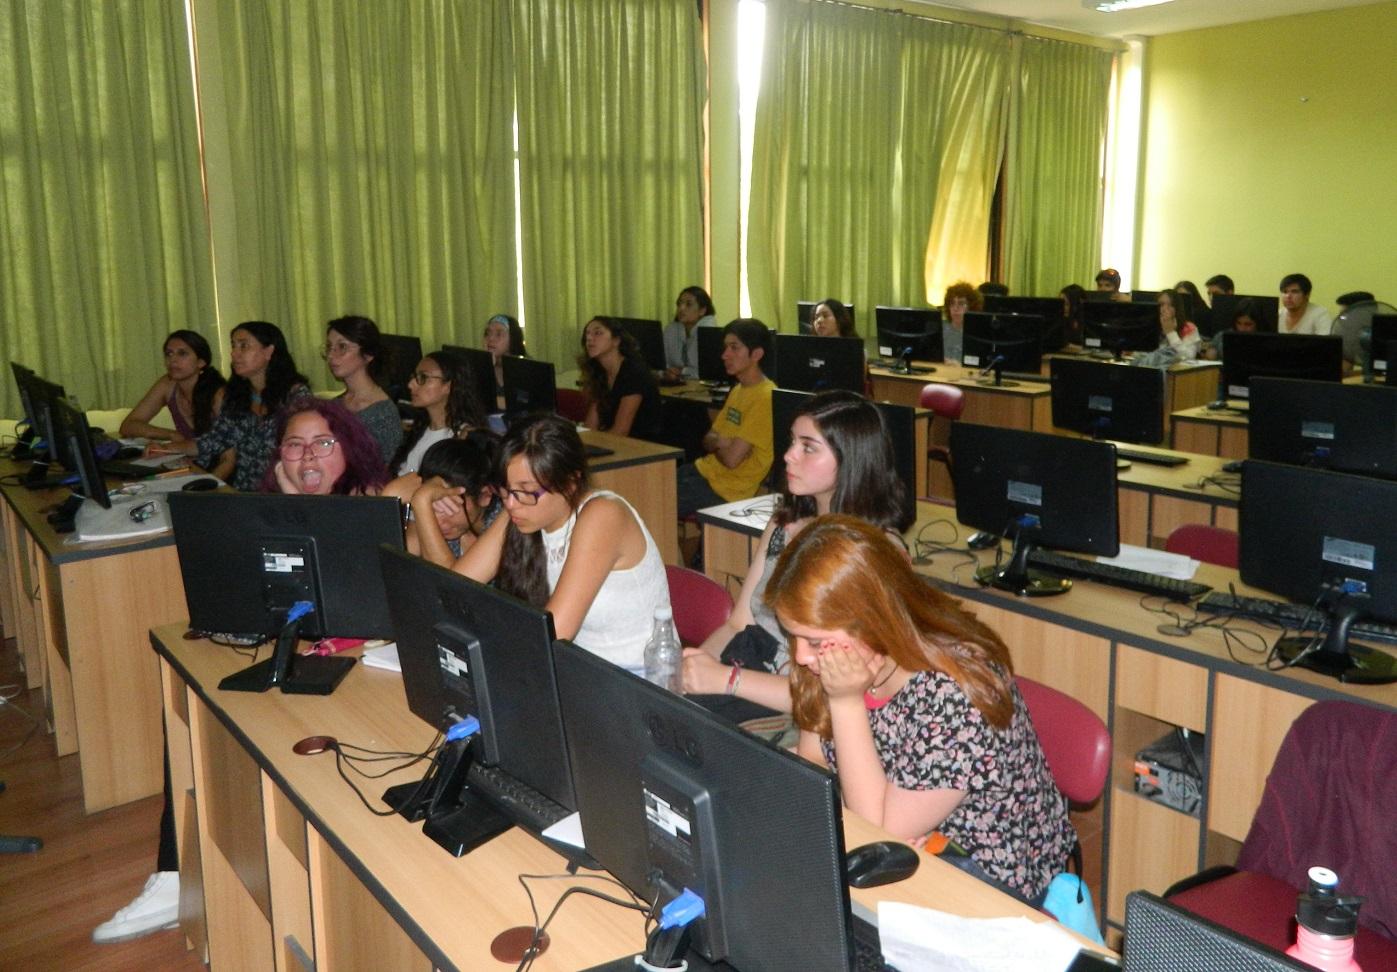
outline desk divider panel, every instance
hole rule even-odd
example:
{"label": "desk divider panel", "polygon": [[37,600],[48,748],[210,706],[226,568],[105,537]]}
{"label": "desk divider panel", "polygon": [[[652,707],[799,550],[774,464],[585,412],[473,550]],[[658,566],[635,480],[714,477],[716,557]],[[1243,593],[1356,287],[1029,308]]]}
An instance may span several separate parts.
{"label": "desk divider panel", "polygon": [[1208,809],[1208,829],[1240,842],[1246,838],[1255,810],[1260,804],[1266,780],[1282,741],[1291,724],[1315,700],[1228,675],[1218,674],[1215,678],[1216,702],[1210,744],[1210,797]]}
{"label": "desk divider panel", "polygon": [[271,899],[273,906],[271,918],[276,972],[299,972],[308,968],[306,962],[314,951],[314,943],[306,821],[294,804],[266,773],[261,773],[263,817],[267,824],[265,842]]}
{"label": "desk divider panel", "polygon": [[310,885],[315,935],[315,960],[317,969],[339,972],[379,972],[390,969],[400,972],[431,972],[432,964],[401,927],[321,836],[313,830],[309,838]]}

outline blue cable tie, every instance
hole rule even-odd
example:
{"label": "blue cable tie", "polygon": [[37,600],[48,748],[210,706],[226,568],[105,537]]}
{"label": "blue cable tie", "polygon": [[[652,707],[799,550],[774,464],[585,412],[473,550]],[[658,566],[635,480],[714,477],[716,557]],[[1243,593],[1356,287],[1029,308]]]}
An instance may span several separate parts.
{"label": "blue cable tie", "polygon": [[296,601],[287,614],[286,623],[290,623],[296,621],[305,616],[314,612],[315,608],[313,602],[309,601]]}
{"label": "blue cable tie", "polygon": [[477,716],[468,716],[453,725],[446,733],[445,740],[449,743],[472,736],[480,731],[480,724]]}
{"label": "blue cable tie", "polygon": [[704,916],[706,909],[703,899],[696,893],[686,887],[681,894],[667,904],[661,911],[660,929],[686,926],[696,919]]}

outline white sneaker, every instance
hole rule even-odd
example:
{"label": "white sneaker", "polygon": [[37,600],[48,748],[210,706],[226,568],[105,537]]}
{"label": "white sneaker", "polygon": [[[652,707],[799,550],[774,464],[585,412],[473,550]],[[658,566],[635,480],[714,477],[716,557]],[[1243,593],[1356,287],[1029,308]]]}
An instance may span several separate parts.
{"label": "white sneaker", "polygon": [[98,944],[128,941],[159,930],[177,928],[180,894],[179,874],[175,871],[160,871],[150,876],[140,894],[128,905],[117,911],[113,917],[96,928],[92,935],[93,941]]}

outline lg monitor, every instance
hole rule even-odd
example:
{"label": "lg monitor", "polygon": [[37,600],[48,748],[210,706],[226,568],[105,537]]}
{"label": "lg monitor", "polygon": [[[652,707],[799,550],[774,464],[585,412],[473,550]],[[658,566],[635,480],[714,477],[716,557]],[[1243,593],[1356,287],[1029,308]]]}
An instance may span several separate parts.
{"label": "lg monitor", "polygon": [[1031,596],[1064,593],[1072,582],[1027,568],[1028,554],[1037,546],[1111,557],[1119,553],[1116,469],[1116,447],[1112,443],[958,422],[952,424],[950,436],[957,519],[968,527],[1013,538],[1013,552],[1009,565],[984,567],[975,573],[978,582]]}
{"label": "lg monitor", "polygon": [[552,363],[535,359],[506,355],[501,357],[504,383],[505,411],[511,418],[538,412],[556,412],[556,385],[555,368]]}
{"label": "lg monitor", "polygon": [[841,389],[862,393],[865,385],[865,353],[863,341],[857,338],[825,337],[802,335],[776,334],[773,341],[775,362],[774,379],[779,388],[812,392]]}
{"label": "lg monitor", "polygon": [[1089,350],[1106,351],[1118,358],[1127,352],[1148,352],[1158,348],[1161,338],[1158,305],[1112,301],[1108,302],[1084,302],[1081,309],[1084,347]]}
{"label": "lg monitor", "polygon": [[[890,440],[898,477],[906,487],[908,497],[915,497],[917,493],[916,469],[919,457],[915,434],[916,411],[913,407],[886,402],[873,402],[880,414],[884,430]],[[768,481],[773,491],[784,486],[784,454],[790,447],[792,425],[799,409],[815,396],[811,393],[777,388],[772,394],[773,428],[773,462]]]}
{"label": "lg monitor", "polygon": [[1313,972],[1313,968],[1269,947],[1184,909],[1148,892],[1134,891],[1127,895],[1123,947],[1124,972],[1200,972],[1218,970],[1229,972]]}
{"label": "lg monitor", "polygon": [[1223,335],[1219,399],[1249,400],[1251,380],[1256,377],[1282,377],[1320,381],[1340,382],[1343,376],[1343,338],[1335,335],[1287,335],[1256,333],[1228,332]]}
{"label": "lg monitor", "polygon": [[1369,353],[1372,373],[1376,376],[1381,374],[1385,383],[1391,384],[1397,383],[1397,367],[1392,367],[1391,363],[1397,355],[1397,314],[1374,314],[1371,319],[1371,327],[1369,337]]}
{"label": "lg monitor", "polygon": [[442,350],[460,358],[464,361],[469,372],[469,380],[474,392],[474,397],[481,407],[482,413],[487,415],[500,411],[496,395],[494,359],[491,353],[483,349],[452,345],[444,345]]}
{"label": "lg monitor", "polygon": [[[699,377],[702,382],[717,385],[730,385],[734,380],[727,372],[722,359],[724,347],[724,329],[717,327],[697,327],[696,332],[697,336]],[[763,370],[767,370],[769,363],[763,360]]]}
{"label": "lg monitor", "polygon": [[1258,376],[1251,381],[1248,427],[1249,458],[1396,479],[1397,479],[1397,387],[1308,381]]}
{"label": "lg monitor", "polygon": [[940,311],[932,308],[891,307],[879,305],[875,309],[878,352],[883,358],[895,360],[894,369],[907,374],[928,373],[933,369],[913,367],[912,361],[940,362],[944,360]]}
{"label": "lg monitor", "polygon": [[1218,332],[1229,330],[1236,314],[1237,305],[1244,301],[1251,301],[1253,314],[1257,315],[1257,332],[1271,334],[1277,333],[1279,312],[1279,296],[1252,296],[1237,294],[1218,294],[1213,296],[1209,317],[1213,331]]}
{"label": "lg monitor", "polygon": [[1369,618],[1388,623],[1397,622],[1397,521],[1391,514],[1397,503],[1397,482],[1343,473],[1250,460],[1243,463],[1240,514],[1239,568],[1242,581],[1312,608],[1324,617],[1319,635],[1280,639],[1274,649],[1280,662],[1308,668],[1347,682],[1378,683],[1397,681],[1397,658],[1381,650],[1348,643],[1349,628],[1356,621]]}
{"label": "lg monitor", "polygon": [[963,320],[962,361],[965,367],[995,372],[997,384],[1003,371],[1038,372],[1041,368],[1041,344],[1042,318],[1034,316],[980,312],[966,312]]}
{"label": "lg monitor", "polygon": [[69,471],[76,474],[81,495],[105,509],[110,509],[112,504],[103,474],[93,447],[91,430],[85,414],[62,397],[51,400],[48,405],[52,432],[62,444],[60,450]]}
{"label": "lg monitor", "polygon": [[419,337],[384,333],[380,336],[386,359],[382,367],[378,383],[394,402],[410,402],[410,381],[422,357],[422,345]]}
{"label": "lg monitor", "polygon": [[[702,898],[706,909],[695,933],[695,948],[709,961],[727,961],[733,968],[791,972],[851,969],[850,905],[844,870],[842,816],[838,784],[832,773],[727,723],[682,696],[675,695],[569,643],[555,642],[554,655],[578,807],[587,849],[603,867],[644,900],[665,904],[687,887]],[[800,934],[791,934],[791,915],[800,915]]]}
{"label": "lg monitor", "polygon": [[1131,367],[1116,363],[1079,358],[1055,357],[1050,360],[1052,424],[1097,438],[1135,443],[1158,444],[1164,440],[1165,374],[1161,369]]}
{"label": "lg monitor", "polygon": [[659,320],[612,316],[605,318],[623,328],[635,338],[647,367],[653,371],[663,371],[667,367],[666,362],[663,333],[663,326]]}
{"label": "lg monitor", "polygon": [[[797,322],[799,334],[811,334],[811,320],[814,309],[822,301],[797,301]],[[856,327],[855,304],[843,304],[849,314],[851,322],[854,322]]]}
{"label": "lg monitor", "polygon": [[1037,297],[1001,295],[987,295],[984,299],[984,310],[993,313],[1005,313],[1040,317],[1043,322],[1041,341],[1043,353],[1058,351],[1067,344],[1066,318],[1063,298],[1059,296]]}

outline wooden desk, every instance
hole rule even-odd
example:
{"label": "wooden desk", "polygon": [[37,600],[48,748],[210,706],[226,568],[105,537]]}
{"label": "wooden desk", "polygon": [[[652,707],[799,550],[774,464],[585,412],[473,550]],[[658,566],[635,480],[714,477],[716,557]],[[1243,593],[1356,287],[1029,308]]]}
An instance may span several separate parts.
{"label": "wooden desk", "polygon": [[43,686],[58,755],[79,754],[85,810],[90,813],[157,793],[162,790],[161,725],[158,704],[159,674],[147,647],[148,629],[188,615],[172,536],[168,534],[115,543],[71,543],[53,530],[44,517],[54,504],[67,496],[67,489],[30,491],[20,486],[3,486],[3,534],[7,631],[16,635],[30,686]]}
{"label": "wooden desk", "polygon": [[920,404],[920,391],[927,383],[936,382],[956,385],[964,391],[965,405],[961,419],[972,423],[1037,431],[1051,431],[1051,403],[1050,386],[1046,383],[1023,382],[1012,386],[997,386],[981,384],[976,370],[952,364],[926,365],[937,369],[931,375],[904,375],[879,366],[870,367],[872,395],[875,399],[916,406]]}
{"label": "wooden desk", "polygon": [[[1136,462],[1117,472],[1120,540],[1124,543],[1161,548],[1174,528],[1186,524],[1207,524],[1237,531],[1240,496],[1240,475],[1221,470],[1226,460],[1218,456],[1190,454],[1188,463],[1172,467]],[[1130,445],[1130,449],[1143,452],[1168,452],[1144,446]]]}
{"label": "wooden desk", "polygon": [[[299,757],[290,750],[294,741],[315,733],[382,750],[420,751],[431,741],[432,729],[408,713],[399,675],[357,666],[331,697],[220,692],[217,679],[247,664],[245,659],[205,641],[184,641],[182,625],[152,631],[151,642],[160,658],[182,872],[181,926],[196,948],[207,942],[212,968],[296,969],[295,950],[312,957],[320,969],[505,969],[489,956],[491,938],[507,927],[531,924],[529,905],[515,875],[561,873],[562,859],[518,829],[507,832],[460,859],[451,858],[400,817],[376,817],[351,794],[336,772],[333,753]],[[553,945],[533,964],[537,970],[574,970],[621,956],[643,945],[642,916],[581,895],[563,905],[549,930]],[[914,878],[882,888],[851,892],[857,907],[875,910],[879,900],[903,901],[974,917],[1021,915],[1044,921],[1044,917],[935,859],[926,857]],[[848,847],[887,836],[850,813],[844,825]],[[543,915],[568,885],[595,881],[531,882]],[[419,766],[361,784],[374,804],[384,787],[420,776]]]}
{"label": "wooden desk", "polygon": [[1248,415],[1232,411],[1213,411],[1201,406],[1175,411],[1171,416],[1171,446],[1176,450],[1219,456],[1230,459],[1245,459],[1248,454]]}
{"label": "wooden desk", "polygon": [[639,513],[659,548],[662,559],[668,564],[679,564],[676,476],[678,463],[683,461],[683,451],[675,447],[589,430],[582,433],[584,443],[612,449],[614,454],[590,459],[588,465],[593,487],[614,491],[624,497]]}

